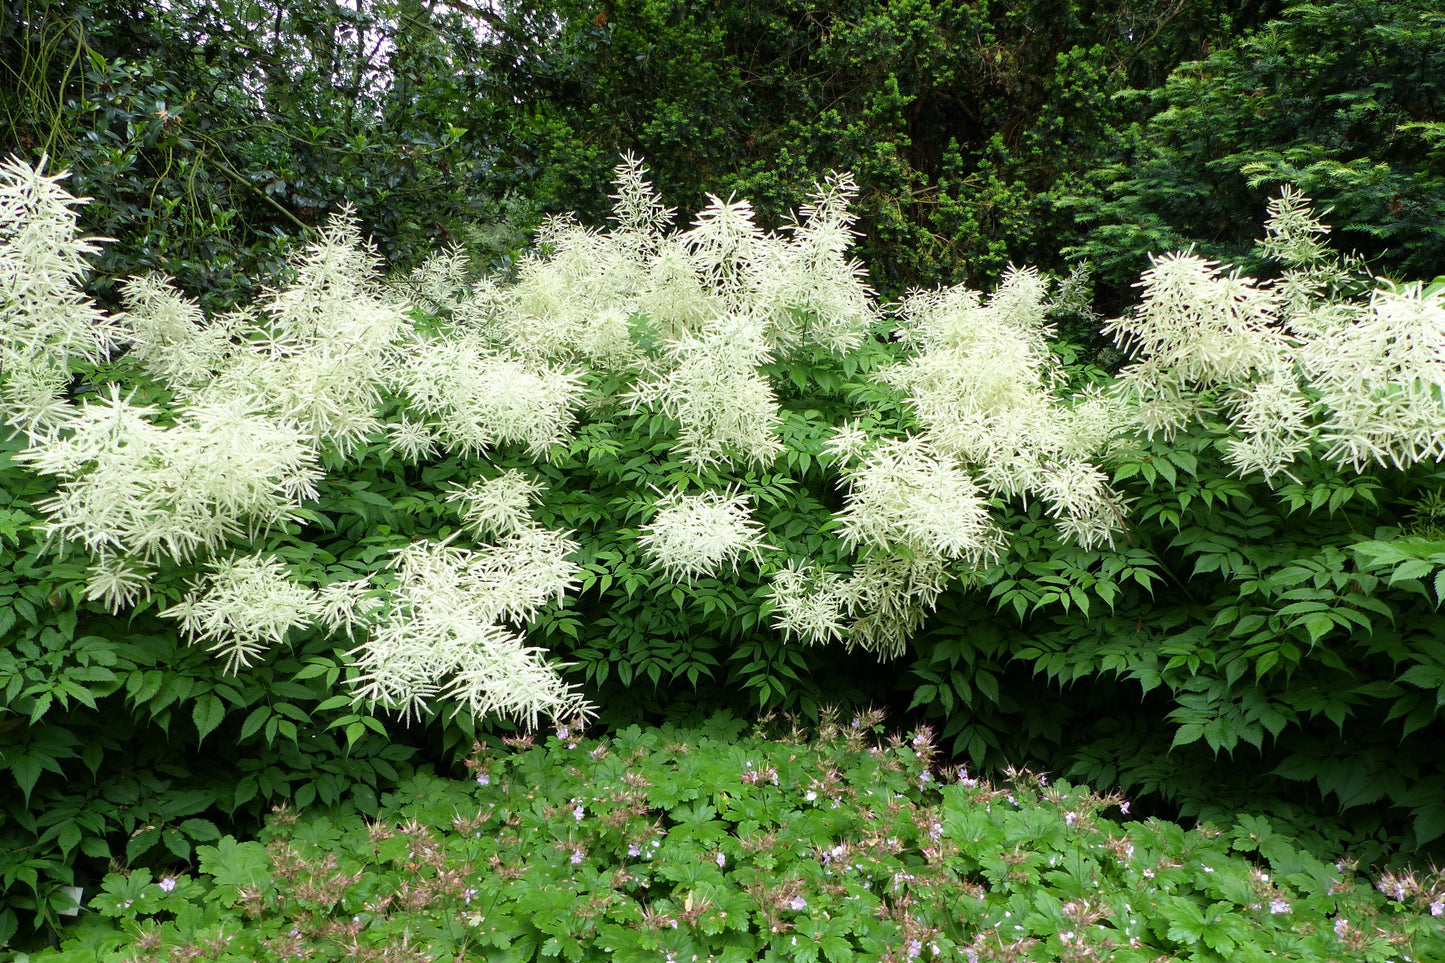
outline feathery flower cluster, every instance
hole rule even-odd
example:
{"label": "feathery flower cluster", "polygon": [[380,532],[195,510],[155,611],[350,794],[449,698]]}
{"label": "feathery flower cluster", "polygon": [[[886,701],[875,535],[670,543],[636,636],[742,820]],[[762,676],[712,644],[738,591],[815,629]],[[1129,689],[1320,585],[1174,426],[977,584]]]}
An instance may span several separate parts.
{"label": "feathery flower cluster", "polygon": [[723,567],[735,568],[741,555],[756,555],[762,544],[762,528],[749,514],[749,494],[732,491],[723,492],[707,491],[692,496],[674,490],[657,501],[655,518],[643,528],[638,540],[640,548],[672,579],[690,581],[699,576],[716,574]]}
{"label": "feathery flower cluster", "polygon": [[[132,280],[123,291],[130,311],[121,323],[100,313],[77,290],[94,246],[75,238],[74,199],[37,172],[15,162],[0,171],[0,390],[4,420],[29,432],[33,444],[17,460],[59,480],[55,494],[41,504],[53,539],[80,543],[94,559],[86,595],[117,610],[149,594],[150,567],[163,557],[189,563],[236,540],[254,541],[316,495],[320,446],[349,451],[378,431],[381,391],[399,386],[428,421],[389,426],[392,445],[414,458],[434,450],[438,442],[479,451],[489,443],[521,442],[537,455],[564,438],[580,393],[580,377],[500,354],[475,333],[426,340],[413,329],[403,304],[378,281],[378,259],[348,215],[335,220],[289,267],[295,281],[267,295],[252,311],[210,320],[158,275]],[[357,698],[419,714],[433,697],[453,699],[458,711],[507,713],[535,724],[538,714],[575,715],[588,707],[504,621],[522,622],[576,583],[575,542],[534,525],[525,508],[535,489],[510,473],[461,494],[468,523],[497,541],[480,552],[422,542],[397,554],[391,589],[372,588],[368,579],[313,588],[296,582],[274,556],[243,554],[218,560],[165,615],[179,620],[181,633],[210,646],[231,672],[251,664],[295,628],[315,625],[349,634],[364,626],[366,640],[355,649]],[[129,342],[133,360],[177,393],[164,426],[157,410],[123,399],[120,392],[73,407],[62,399],[73,358],[97,363],[117,341]],[[429,267],[422,290],[432,300],[447,299],[460,266],[454,255]]]}
{"label": "feathery flower cluster", "polygon": [[154,425],[155,408],[130,404],[113,388],[111,396],[79,406],[68,420],[65,435],[22,451],[16,458],[40,474],[62,479],[54,495],[38,504],[50,517],[45,531],[62,541],[76,541],[102,560],[119,554],[148,564],[163,556],[185,562],[203,551],[213,551],[231,537],[254,537],[291,517],[304,499],[317,497],[314,487],[320,476],[315,452],[297,430],[235,400],[199,403],[176,409],[171,427]]}
{"label": "feathery flower cluster", "polygon": [[991,518],[986,500],[968,474],[945,459],[922,436],[901,440],[883,440],[874,444],[858,463],[845,468],[844,476],[849,492],[848,502],[839,516],[841,539],[853,550],[861,547],[886,551],[902,546],[912,552],[978,564],[996,556],[1003,545],[1003,535]]}
{"label": "feathery flower cluster", "polygon": [[236,398],[298,426],[317,445],[331,445],[343,453],[356,449],[382,427],[377,412],[381,389],[413,334],[404,306],[386,301],[379,278],[379,259],[373,249],[362,241],[356,219],[348,212],[334,217],[315,242],[290,260],[294,281],[262,299],[246,336],[216,377],[193,393],[198,397]]}
{"label": "feathery flower cluster", "polygon": [[446,501],[462,505],[462,523],[482,539],[513,535],[535,524],[529,509],[541,489],[538,483],[512,468],[493,478],[479,480],[468,486],[459,487],[446,497]]}
{"label": "feathery flower cluster", "polygon": [[737,457],[759,467],[769,464],[783,448],[776,431],[781,421],[773,388],[757,367],[771,358],[756,320],[733,314],[712,323],[698,336],[691,336],[669,343],[665,353],[665,372],[654,379],[638,383],[628,398],[634,408],[647,404],[679,422],[678,447],[692,465],[712,465]]}
{"label": "feathery flower cluster", "polygon": [[1102,332],[1113,336],[1121,348],[1147,357],[1153,377],[1202,386],[1234,383],[1247,379],[1254,371],[1271,369],[1288,351],[1288,345],[1275,323],[1277,300],[1272,291],[1236,271],[1223,272],[1219,264],[1189,253],[1176,253],[1152,259],[1152,265],[1136,284],[1143,292],[1140,304],[1130,315],[1109,322]]}
{"label": "feathery flower cluster", "polygon": [[1320,431],[1321,440],[1328,448],[1325,457],[1358,470],[1369,464],[1387,464],[1402,468],[1420,461],[1445,457],[1445,289],[1427,290],[1419,283],[1377,289],[1348,323],[1333,327],[1306,344],[1300,354],[1302,366],[1330,415]]}
{"label": "feathery flower cluster", "polygon": [[965,471],[936,451],[925,437],[877,441],[865,447],[856,429],[844,429],[828,449],[844,463],[843,473],[849,492],[845,508],[838,515],[841,540],[862,557],[846,581],[822,572],[785,568],[773,578],[773,600],[779,612],[776,622],[782,631],[813,642],[846,632],[848,642],[887,657],[900,655],[947,582],[949,565],[961,561],[975,566],[997,557],[1005,538],[992,519],[981,491]]}
{"label": "feathery flower cluster", "polygon": [[[991,491],[1010,496],[1035,494],[1049,500],[1062,533],[1088,547],[1111,542],[1119,528],[1118,495],[1096,481],[1101,476],[1090,460],[1106,450],[1123,425],[1122,406],[1090,393],[1067,403],[1055,395],[1063,373],[1050,348],[1048,284],[1034,269],[1011,269],[987,302],[977,293],[962,287],[910,294],[900,306],[900,339],[917,349],[914,357],[883,372],[887,381],[905,392],[937,453],[977,471],[979,482]],[[1073,491],[1060,484],[1070,479],[1081,482]]]}
{"label": "feathery flower cluster", "polygon": [[774,574],[771,580],[769,598],[775,608],[773,626],[788,637],[799,639],[809,644],[824,643],[843,639],[848,631],[845,616],[855,597],[848,584],[839,574],[825,570],[814,564],[799,565],[791,560],[788,565]]}
{"label": "feathery flower cluster", "polygon": [[613,231],[587,230],[569,219],[552,219],[537,235],[542,252],[520,265],[518,283],[506,288],[482,281],[453,308],[453,315],[489,345],[528,358],[614,370],[645,369],[651,379],[633,394],[634,403],[658,405],[680,422],[684,448],[698,465],[733,457],[764,464],[778,448],[776,403],[766,379],[755,369],[778,353],[816,345],[840,353],[857,346],[879,317],[860,265],[845,256],[854,234],[848,206],[857,189],[845,175],[827,178],[784,235],[767,234],[756,225],[748,202],[713,199],[687,231],[668,232],[674,214],[658,200],[640,163],[629,156],[618,168]]}
{"label": "feathery flower cluster", "polygon": [[853,619],[848,626],[848,644],[875,653],[885,660],[903,655],[909,640],[921,625],[950,578],[948,567],[950,560],[926,549],[908,554],[874,552],[867,555],[855,569],[848,582]]}
{"label": "feathery flower cluster", "polygon": [[76,206],[83,203],[58,185],[68,174],[43,175],[44,159],[35,169],[13,157],[0,165],[0,418],[35,441],[55,436],[69,414],[64,394],[69,383],[72,358],[96,362],[107,356],[117,343],[116,324],[81,291],[80,283],[89,271],[88,257],[100,251],[95,239],[78,238]]}
{"label": "feathery flower cluster", "polygon": [[320,616],[321,607],[318,595],[294,582],[283,566],[275,557],[254,555],[218,560],[210,576],[193,582],[183,601],[160,612],[161,616],[179,619],[181,631],[196,642],[210,643],[209,651],[225,658],[226,671],[234,672],[247,666],[283,640],[290,629],[307,625]]}
{"label": "feathery flower cluster", "polygon": [[1160,258],[1141,280],[1145,298],[1136,313],[1106,326],[1123,348],[1136,348],[1143,358],[1120,373],[1119,394],[1133,396],[1145,434],[1171,434],[1205,409],[1197,389],[1219,384],[1232,387],[1223,402],[1241,436],[1230,443],[1228,457],[1239,472],[1258,471],[1268,477],[1288,473],[1289,464],[1318,441],[1326,459],[1359,470],[1370,464],[1404,466],[1445,456],[1445,291],[1437,286],[1379,284],[1365,303],[1329,296],[1342,280],[1359,277],[1359,264],[1351,258],[1333,258],[1321,242],[1328,230],[1310,211],[1308,199],[1289,189],[1272,203],[1262,252],[1290,267],[1277,285],[1265,286],[1190,254]]}
{"label": "feathery flower cluster", "polygon": [[123,283],[122,290],[126,310],[118,320],[129,358],[138,361],[151,376],[182,390],[195,390],[211,381],[237,349],[233,341],[245,316],[235,313],[216,319],[206,318],[198,303],[183,296],[164,275],[149,273]]}
{"label": "feathery flower cluster", "polygon": [[[536,458],[567,439],[583,392],[580,375],[559,368],[534,364],[490,349],[479,335],[464,330],[441,337],[417,341],[392,373],[398,391],[409,400],[411,408],[425,417],[432,444],[438,443],[450,450],[479,455],[498,444],[521,443]],[[418,422],[411,422],[391,435],[392,444],[411,457],[427,449]]]}
{"label": "feathery flower cluster", "polygon": [[396,584],[385,593],[383,613],[374,620],[365,643],[348,653],[357,670],[353,694],[357,702],[399,709],[404,717],[419,716],[439,697],[476,716],[496,711],[535,727],[540,713],[557,718],[590,713],[590,706],[547,663],[544,650],[526,646],[524,637],[502,624],[503,620],[523,621],[532,617],[540,606],[560,597],[576,583],[577,566],[566,557],[578,547],[562,534],[538,528],[526,528],[486,549],[470,550],[444,542],[419,541],[396,552],[391,570]]}

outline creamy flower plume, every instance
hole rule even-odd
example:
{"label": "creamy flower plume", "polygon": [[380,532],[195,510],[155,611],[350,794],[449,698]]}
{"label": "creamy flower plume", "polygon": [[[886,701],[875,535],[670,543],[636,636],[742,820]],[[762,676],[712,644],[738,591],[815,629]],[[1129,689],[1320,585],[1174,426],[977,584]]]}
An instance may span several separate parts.
{"label": "creamy flower plume", "polygon": [[[541,456],[567,440],[583,392],[580,375],[557,367],[528,362],[495,352],[476,334],[463,331],[438,338],[419,340],[393,372],[394,384],[415,411],[427,417],[432,439],[449,449],[479,455],[500,444],[522,444],[532,456]],[[404,443],[419,451],[423,446],[393,435],[393,444]]]}
{"label": "creamy flower plume", "polygon": [[769,597],[775,608],[773,625],[784,635],[811,644],[842,640],[847,634],[847,611],[855,596],[845,579],[838,574],[811,564],[804,565],[791,562],[772,576]]}
{"label": "creamy flower plume", "polygon": [[857,188],[846,174],[824,179],[784,234],[771,234],[757,227],[748,201],[713,198],[686,231],[671,231],[674,212],[663,205],[647,179],[646,168],[629,155],[617,169],[612,231],[587,230],[568,217],[548,220],[536,236],[540,251],[520,264],[518,284],[503,288],[483,281],[453,314],[499,346],[536,358],[617,370],[642,365],[659,344],[684,340],[729,316],[744,316],[757,324],[765,347],[783,353],[815,345],[840,354],[858,345],[879,316],[861,264],[846,255],[854,236],[850,205]]}
{"label": "creamy flower plume", "polygon": [[885,440],[875,443],[858,463],[845,470],[844,476],[849,492],[845,509],[839,514],[841,539],[851,548],[868,548],[886,551],[901,547],[913,552],[979,564],[996,556],[1003,545],[1003,535],[992,519],[981,491],[968,474],[940,456],[922,437],[901,440]]}
{"label": "creamy flower plume", "polygon": [[761,336],[761,323],[745,316],[731,315],[710,324],[702,334],[668,344],[662,373],[637,385],[629,397],[634,407],[648,404],[679,423],[678,446],[690,464],[706,465],[739,459],[755,465],[768,465],[783,448],[776,434],[781,420],[773,387],[757,368],[772,356]]}
{"label": "creamy flower plume", "polygon": [[1358,307],[1351,322],[1322,333],[1302,349],[1301,362],[1329,415],[1319,432],[1327,448],[1326,457],[1359,470],[1372,463],[1400,467],[1445,457],[1445,291],[1438,287],[1428,292],[1420,283],[1383,287],[1373,292],[1367,304]]}
{"label": "creamy flower plume", "polygon": [[641,548],[671,579],[689,581],[697,577],[717,574],[723,567],[734,569],[742,555],[756,555],[762,544],[761,526],[750,516],[749,507],[750,495],[736,491],[720,492],[707,491],[694,495],[672,492],[662,497],[656,504],[656,515],[650,523],[644,526],[638,540]]}
{"label": "creamy flower plume", "polygon": [[35,169],[13,157],[0,166],[0,419],[34,439],[53,437],[69,414],[64,400],[72,359],[97,363],[117,345],[116,321],[100,311],[80,287],[89,270],[88,258],[100,251],[96,241],[79,238],[77,206],[85,202],[68,194],[59,184],[68,174],[43,175],[43,161]]}
{"label": "creamy flower plume", "polygon": [[461,504],[463,524],[481,538],[513,535],[534,525],[529,509],[540,491],[540,485],[516,470],[507,470],[495,478],[479,480],[468,486],[459,487],[447,496],[447,502]]}
{"label": "creamy flower plume", "polygon": [[540,649],[526,646],[523,637],[501,622],[529,620],[540,606],[562,597],[576,582],[577,566],[566,557],[578,547],[562,534],[529,528],[492,547],[475,551],[444,542],[419,541],[397,552],[391,569],[396,583],[383,597],[384,612],[373,624],[364,643],[348,654],[358,669],[353,696],[360,702],[401,710],[404,716],[420,715],[439,697],[476,716],[496,711],[535,727],[540,714],[561,718],[591,712],[584,699],[558,676]]}
{"label": "creamy flower plume", "polygon": [[1236,271],[1223,272],[1219,264],[1188,253],[1156,257],[1137,285],[1144,291],[1140,305],[1127,316],[1108,323],[1102,332],[1113,336],[1122,349],[1150,359],[1181,382],[1198,385],[1228,384],[1248,378],[1254,371],[1271,369],[1289,350],[1276,324],[1276,299],[1272,292]]}
{"label": "creamy flower plume", "polygon": [[282,564],[272,556],[260,555],[218,560],[211,574],[192,583],[189,592],[179,603],[160,612],[162,616],[179,619],[181,631],[197,643],[209,643],[209,651],[225,659],[226,671],[233,672],[248,666],[282,641],[291,629],[306,626],[320,615],[321,603],[316,593],[294,582]]}
{"label": "creamy flower plume", "polygon": [[130,556],[150,563],[165,556],[183,562],[215,549],[231,538],[253,538],[291,517],[304,499],[317,497],[314,487],[320,476],[315,452],[295,427],[277,421],[238,402],[203,403],[177,409],[170,427],[155,425],[156,409],[132,404],[114,392],[107,398],[81,405],[70,419],[64,436],[23,451],[16,459],[42,474],[61,478],[56,494],[38,504],[48,514],[47,533],[61,540],[80,543],[95,557]]}
{"label": "creamy flower plume", "polygon": [[[884,378],[903,391],[918,415],[929,443],[942,455],[972,469],[983,487],[1006,496],[1043,497],[1067,509],[1057,514],[1061,532],[1090,546],[1111,540],[1120,527],[1116,495],[1092,482],[1096,470],[1081,467],[1106,451],[1126,421],[1121,406],[1093,393],[1066,400],[1055,392],[1064,374],[1049,345],[1053,330],[1047,319],[1052,306],[1048,282],[1032,269],[1012,269],[989,299],[962,287],[912,294],[900,304],[900,338],[917,350],[911,359],[883,371]],[[1067,494],[1059,490],[1060,479],[1079,479],[1081,488]],[[1061,463],[1080,467],[1063,473],[1047,467]],[[1114,520],[1112,526],[1101,530],[1100,521]]]}
{"label": "creamy flower plume", "polygon": [[381,390],[414,334],[404,306],[384,298],[375,251],[362,241],[357,220],[348,212],[333,218],[317,241],[292,258],[288,269],[295,280],[261,299],[250,331],[216,377],[191,393],[196,398],[236,399],[298,426],[317,445],[330,445],[347,454],[383,428],[377,413]]}
{"label": "creamy flower plume", "polygon": [[235,314],[209,320],[195,301],[185,297],[162,275],[151,273],[127,281],[121,288],[127,310],[119,319],[122,339],[127,343],[127,353],[157,379],[182,389],[194,389],[210,381],[224,366],[237,347],[233,342],[244,316]]}

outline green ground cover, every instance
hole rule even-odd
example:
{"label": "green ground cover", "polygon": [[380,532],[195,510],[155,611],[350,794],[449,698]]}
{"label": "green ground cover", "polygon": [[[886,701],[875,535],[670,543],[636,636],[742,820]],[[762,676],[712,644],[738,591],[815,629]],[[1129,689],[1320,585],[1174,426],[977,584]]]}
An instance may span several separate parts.
{"label": "green ground cover", "polygon": [[386,794],[374,818],[341,810],[277,810],[255,842],[227,837],[200,848],[191,871],[135,869],[110,874],[60,950],[18,957],[31,963],[152,960],[279,961],[293,960],[684,961],[1114,961],[1427,961],[1445,955],[1445,879],[1439,874],[1362,876],[1351,862],[1323,862],[1261,817],[1187,830],[1167,820],[1134,818],[1127,800],[1020,770],[989,780],[944,763],[928,729],[885,737],[878,713],[843,720],[828,712],[817,731],[758,726],[721,715],[695,727],[630,728],[597,740],[575,728],[473,750],[467,781],[417,774]]}

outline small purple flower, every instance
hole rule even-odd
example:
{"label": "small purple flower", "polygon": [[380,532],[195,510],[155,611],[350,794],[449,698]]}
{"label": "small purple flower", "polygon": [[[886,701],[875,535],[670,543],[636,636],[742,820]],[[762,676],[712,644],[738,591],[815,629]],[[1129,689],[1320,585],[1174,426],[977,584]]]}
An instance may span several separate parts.
{"label": "small purple flower", "polygon": [[726,863],[726,855],[720,851],[715,855],[714,859],[718,867],[721,868],[725,867]]}
{"label": "small purple flower", "polygon": [[1130,814],[1131,803],[1126,800],[1121,804],[1120,808],[1121,814],[1126,815]]}
{"label": "small purple flower", "polygon": [[482,786],[486,786],[490,784],[490,775],[486,772],[480,772],[476,777],[476,782]]}
{"label": "small purple flower", "polygon": [[629,844],[627,852],[628,856],[634,858],[640,856],[641,850],[639,846],[635,844]]}
{"label": "small purple flower", "polygon": [[908,944],[907,955],[908,959],[915,959],[921,954],[922,948],[921,940],[913,940]]}
{"label": "small purple flower", "polygon": [[160,889],[164,892],[168,893],[173,891],[177,884],[176,879],[171,877],[163,877],[158,884]]}
{"label": "small purple flower", "polygon": [[809,802],[815,801],[818,797],[816,791],[809,789],[805,794],[805,800]]}
{"label": "small purple flower", "polygon": [[573,865],[578,865],[582,863],[586,856],[585,850],[579,847],[573,850],[570,860]]}
{"label": "small purple flower", "polygon": [[463,894],[465,903],[470,904],[473,898],[477,895],[478,891],[474,888],[468,887]]}
{"label": "small purple flower", "polygon": [[566,727],[562,727],[557,730],[557,737],[561,740],[566,740],[570,738],[570,730]]}
{"label": "small purple flower", "polygon": [[1445,914],[1445,899],[1437,899],[1430,904],[1429,909],[1432,916],[1436,917],[1440,917]]}
{"label": "small purple flower", "polygon": [[580,822],[584,817],[585,811],[583,806],[579,804],[574,808],[573,813],[574,819]]}
{"label": "small purple flower", "polygon": [[1282,914],[1290,912],[1291,907],[1288,901],[1277,898],[1271,901],[1269,909],[1271,914]]}
{"label": "small purple flower", "polygon": [[803,897],[797,896],[792,899],[789,904],[790,908],[794,911],[797,912],[801,911],[807,907],[807,903]]}

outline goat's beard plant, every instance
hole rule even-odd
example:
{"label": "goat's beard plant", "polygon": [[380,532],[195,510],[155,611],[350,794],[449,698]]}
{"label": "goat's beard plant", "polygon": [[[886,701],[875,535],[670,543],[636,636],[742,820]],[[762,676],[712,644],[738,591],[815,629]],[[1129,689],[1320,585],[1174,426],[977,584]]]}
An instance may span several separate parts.
{"label": "goat's beard plant", "polygon": [[[713,202],[681,232],[631,157],[618,168],[615,225],[601,232],[562,218],[548,222],[514,284],[467,280],[455,252],[435,257],[406,284],[386,285],[352,218],[337,217],[291,265],[292,280],[248,311],[210,319],[156,275],[127,283],[125,315],[102,313],[79,290],[94,243],[78,238],[74,204],[54,177],[12,160],[0,181],[0,416],[30,441],[19,460],[57,485],[41,506],[59,551],[82,550],[92,563],[84,594],[118,611],[147,598],[159,571],[182,572],[188,587],[165,612],[236,671],[263,659],[293,631],[322,629],[348,636],[354,699],[414,715],[445,701],[461,713],[563,718],[589,709],[519,629],[578,584],[580,544],[532,515],[545,486],[519,469],[499,467],[499,445],[519,449],[541,469],[557,454],[600,444],[574,433],[579,418],[627,410],[670,436],[671,490],[659,490],[633,546],[668,578],[689,582],[751,560],[769,580],[775,630],[805,642],[843,641],[889,657],[901,653],[950,581],[998,560],[1008,543],[990,508],[995,499],[1039,499],[1065,539],[1091,549],[1113,545],[1129,508],[1106,474],[1110,454],[1133,434],[1170,434],[1219,402],[1239,427],[1229,455],[1239,471],[1277,475],[1310,451],[1342,465],[1406,464],[1445,453],[1445,370],[1439,362],[1445,322],[1440,286],[1379,288],[1363,303],[1336,293],[1358,266],[1330,259],[1305,200],[1288,192],[1272,206],[1266,250],[1289,267],[1280,283],[1262,284],[1186,254],[1160,259],[1141,281],[1141,307],[1106,328],[1137,358],[1114,382],[1072,392],[1052,345],[1051,315],[1071,308],[1071,295],[1030,269],[1012,270],[990,298],[962,288],[915,292],[885,313],[850,258],[852,180],[831,176],[781,234],[759,230],[745,201]],[[450,492],[462,529],[392,550],[389,564],[358,578],[300,576],[261,545],[270,530],[306,517],[320,483],[369,451],[420,464],[446,455],[475,462],[482,479]],[[784,454],[778,372],[802,387],[819,358],[856,373],[882,349],[891,360],[855,381],[854,410],[819,456],[844,496],[830,559],[798,558],[764,540],[755,480]],[[74,372],[140,374],[73,402],[64,393]],[[125,364],[104,364],[123,345]]]}

